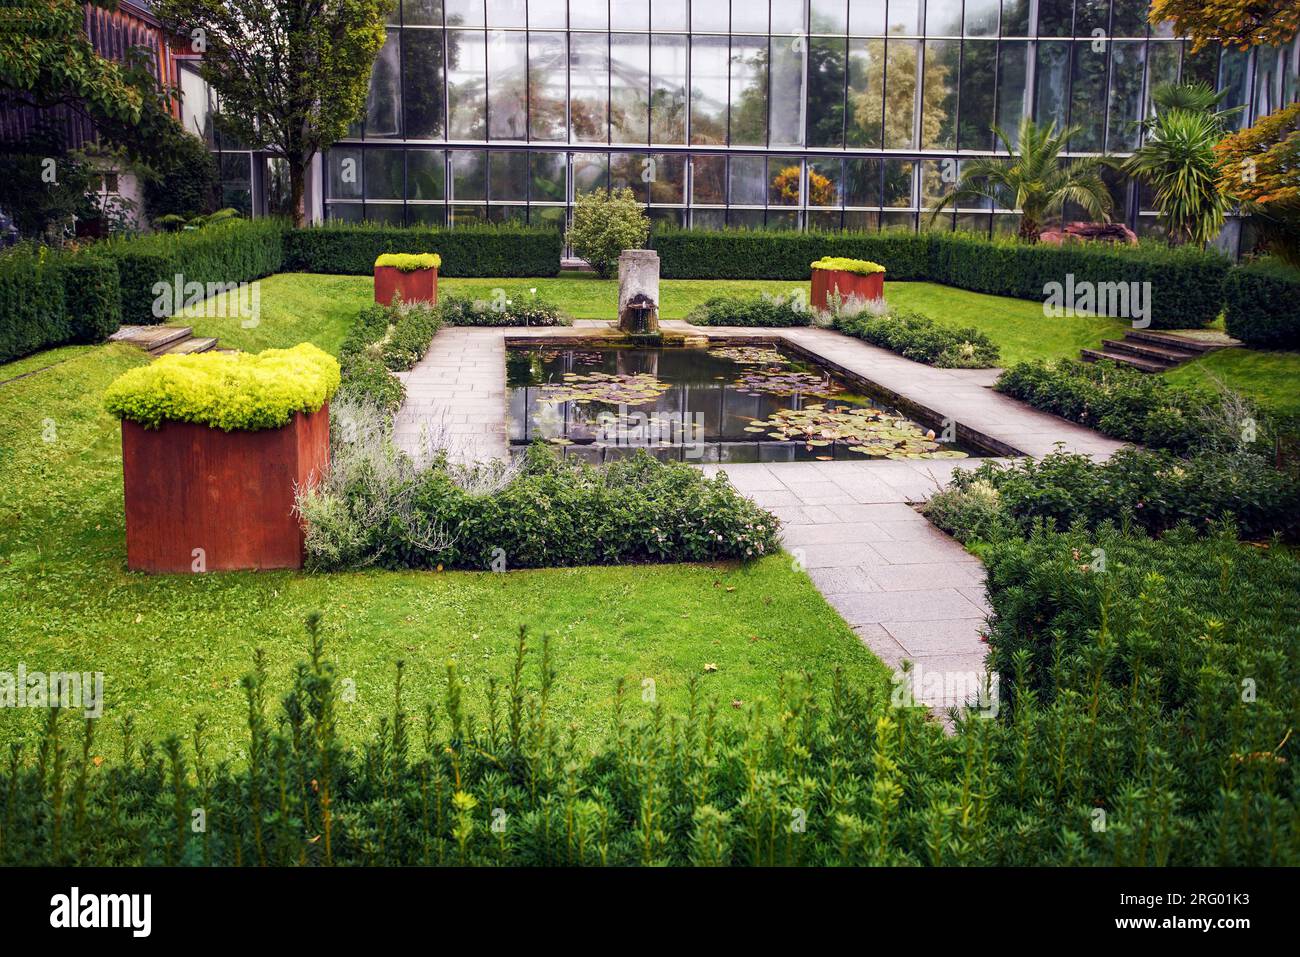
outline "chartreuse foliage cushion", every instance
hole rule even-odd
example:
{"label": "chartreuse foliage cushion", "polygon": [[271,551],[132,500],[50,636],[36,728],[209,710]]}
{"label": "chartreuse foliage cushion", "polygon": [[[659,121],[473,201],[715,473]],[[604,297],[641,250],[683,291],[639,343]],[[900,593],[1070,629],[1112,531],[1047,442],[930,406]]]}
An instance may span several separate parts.
{"label": "chartreuse foliage cushion", "polygon": [[105,408],[113,415],[156,429],[168,421],[202,424],[227,431],[277,428],[286,425],[296,412],[316,413],[332,396],[340,384],[339,364],[333,357],[307,342],[288,349],[270,349],[257,354],[213,352],[180,356],[164,356],[149,365],[128,370],[111,383],[105,394]]}
{"label": "chartreuse foliage cushion", "polygon": [[886,268],[882,265],[872,261],[842,257],[825,256],[820,259],[811,263],[811,268],[815,270],[828,270],[852,273],[862,275],[868,275],[886,272]]}
{"label": "chartreuse foliage cushion", "polygon": [[375,261],[375,267],[388,267],[395,268],[402,272],[412,272],[429,269],[437,269],[442,265],[441,257],[435,253],[414,254],[386,253],[378,256]]}

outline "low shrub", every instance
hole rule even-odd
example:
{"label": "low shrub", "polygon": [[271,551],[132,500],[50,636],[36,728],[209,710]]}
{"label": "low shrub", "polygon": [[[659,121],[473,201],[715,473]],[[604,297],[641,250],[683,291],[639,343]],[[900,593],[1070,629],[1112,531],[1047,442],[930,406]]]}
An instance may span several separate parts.
{"label": "low shrub", "polygon": [[[201,723],[189,748],[179,736],[103,757],[67,723],[74,719],[50,708],[41,744],[0,764],[0,865],[464,865],[1293,866],[1300,864],[1300,771],[1284,750],[1300,707],[1300,563],[1283,551],[1245,548],[1227,537],[1177,534],[1157,540],[1104,528],[1095,533],[1046,533],[999,544],[990,552],[991,658],[1002,676],[997,710],[957,719],[950,735],[902,693],[846,684],[840,676],[787,675],[772,701],[719,703],[696,681],[680,713],[635,706],[621,681],[614,693],[607,735],[591,754],[560,727],[556,656],[549,638],[535,644],[522,628],[508,678],[478,696],[452,661],[442,699],[397,677],[391,715],[353,742],[339,736],[340,680],[325,651],[318,614],[310,617],[306,660],[278,695],[259,658],[243,684],[249,728],[245,762],[212,762]],[[176,825],[193,806],[207,809],[204,831]],[[923,661],[908,680],[959,679],[962,674],[925,670]],[[1106,554],[1105,571],[1090,570],[1094,548]]]}
{"label": "low shrub", "polygon": [[810,262],[827,255],[868,260],[883,264],[888,269],[890,281],[929,280],[929,238],[907,229],[894,229],[877,232],[822,232],[682,229],[674,226],[655,225],[649,244],[660,254],[662,277],[670,279],[775,279],[806,282],[810,279]]}
{"label": "low shrub", "polygon": [[436,455],[423,470],[397,465],[381,434],[338,450],[328,481],[303,496],[300,507],[310,526],[314,515],[327,516],[331,533],[308,539],[308,565],[321,570],[369,565],[391,568],[447,567],[489,569],[501,553],[510,568],[754,558],[777,551],[777,520],[734,489],[724,477],[708,479],[690,465],[661,463],[645,453],[598,468],[572,460],[561,460],[542,445],[531,446],[519,464],[493,477],[468,473]]}
{"label": "low shrub", "polygon": [[1269,349],[1300,349],[1300,271],[1277,260],[1267,258],[1230,270],[1225,285],[1225,328],[1229,334],[1252,346]]}
{"label": "low shrub", "polygon": [[999,358],[999,348],[988,336],[973,327],[954,329],[941,326],[922,314],[903,310],[893,310],[879,317],[865,312],[855,316],[837,316],[831,326],[842,333],[890,350],[908,359],[934,366],[948,368],[985,368],[996,366]]}
{"label": "low shrub", "polygon": [[406,228],[373,224],[331,224],[291,230],[285,235],[285,269],[289,271],[371,276],[377,256],[387,253],[437,252],[441,260],[439,268],[441,277],[497,277],[552,276],[558,275],[564,242],[559,230],[513,224],[462,226],[451,229],[428,227]]}
{"label": "low shrub", "polygon": [[296,412],[315,413],[330,399],[340,384],[339,363],[314,345],[303,343],[289,349],[269,349],[257,354],[213,352],[183,355],[164,355],[150,364],[128,370],[111,383],[104,394],[105,409],[119,418],[132,420],[148,428],[158,428],[166,421],[198,423],[227,431],[278,428],[288,423]]}
{"label": "low shrub", "polygon": [[814,270],[822,270],[846,272],[861,275],[870,275],[886,272],[886,268],[878,263],[859,259],[826,256],[811,263],[810,268]]}
{"label": "low shrub", "polygon": [[336,398],[340,401],[371,405],[381,410],[389,423],[400,408],[406,396],[404,384],[392,374],[381,359],[367,353],[362,352],[340,360],[341,382]]}
{"label": "low shrub", "polygon": [[1101,463],[1086,456],[1061,452],[1007,466],[987,462],[971,472],[955,472],[948,487],[931,498],[924,510],[932,522],[964,541],[995,539],[1005,531],[1026,536],[1040,519],[1062,530],[1078,523],[1093,530],[1108,521],[1121,521],[1156,535],[1185,522],[1202,533],[1229,519],[1242,536],[1255,539],[1279,535],[1291,539],[1300,538],[1300,484],[1294,475],[1274,468],[1260,455],[1209,452],[1184,460],[1164,452],[1125,448]]}
{"label": "low shrub", "polygon": [[1058,359],[1054,364],[1040,360],[1019,363],[1001,374],[994,388],[1037,407],[1096,429],[1112,437],[1178,453],[1238,445],[1245,418],[1233,422],[1226,396],[1215,396],[1175,386],[1160,376],[1148,375],[1105,360],[1094,363]]}
{"label": "low shrub", "polygon": [[93,343],[102,341],[121,326],[121,304],[119,274],[113,262],[97,255],[93,253],[63,258],[60,267],[63,274],[64,306],[68,314],[70,336],[73,341]]}
{"label": "low shrub", "polygon": [[375,268],[386,267],[394,268],[402,272],[412,272],[431,269],[438,269],[441,265],[441,258],[437,253],[414,254],[386,253],[378,256],[374,263]]}
{"label": "low shrub", "polygon": [[477,299],[461,296],[446,296],[439,299],[438,310],[446,325],[496,327],[539,326],[547,327],[569,325],[572,320],[557,307],[531,290],[506,292],[504,299],[498,296],[490,300]]}
{"label": "low shrub", "polygon": [[117,271],[114,264],[90,252],[61,253],[38,247],[23,245],[0,255],[0,363],[47,348],[71,342],[99,342],[121,325],[120,301]]}
{"label": "low shrub", "polygon": [[806,303],[793,297],[763,295],[749,297],[738,297],[732,296],[712,297],[694,308],[687,316],[687,321],[695,325],[704,326],[770,327],[794,327],[811,325],[812,315]]}
{"label": "low shrub", "polygon": [[602,279],[617,273],[620,254],[625,250],[641,248],[645,245],[650,229],[650,220],[630,187],[618,189],[599,188],[585,194],[576,195],[570,224],[564,238],[576,256],[587,262]]}

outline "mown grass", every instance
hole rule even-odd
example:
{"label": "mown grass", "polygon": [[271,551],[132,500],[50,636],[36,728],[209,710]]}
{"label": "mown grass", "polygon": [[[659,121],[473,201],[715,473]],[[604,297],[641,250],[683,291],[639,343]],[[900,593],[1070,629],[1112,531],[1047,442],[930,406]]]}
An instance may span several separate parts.
{"label": "mown grass", "polygon": [[1166,373],[1167,378],[1181,384],[1213,388],[1221,384],[1251,397],[1266,409],[1290,415],[1300,415],[1300,351],[1265,351],[1242,348],[1231,348],[1213,352]]}
{"label": "mown grass", "polygon": [[[683,704],[687,682],[698,674],[706,692],[727,704],[774,698],[782,674],[805,670],[824,677],[840,666],[853,683],[886,682],[889,674],[789,561],[779,556],[748,566],[642,566],[489,573],[364,572],[321,576],[286,572],[151,576],[126,571],[119,426],[99,405],[103,389],[117,374],[147,360],[130,346],[110,345],[86,350],[51,370],[0,386],[0,648],[0,671],[96,671],[105,673],[105,716],[96,733],[101,753],[115,746],[122,717],[131,714],[142,737],[189,733],[196,715],[207,714],[216,752],[237,755],[245,737],[241,677],[249,671],[254,649],[263,648],[274,687],[283,687],[305,649],[304,617],[322,610],[331,656],[357,692],[341,716],[344,735],[355,735],[390,711],[394,663],[405,660],[408,702],[443,696],[449,659],[470,684],[472,705],[480,716],[489,678],[507,678],[519,625],[527,623],[536,639],[549,633],[560,674],[555,717],[592,743],[604,732],[616,681],[628,681],[634,703],[650,697],[672,706]],[[34,735],[40,721],[30,713],[0,709],[0,745]],[[268,320],[259,333],[268,337],[277,326]],[[309,318],[319,336],[326,326]]]}

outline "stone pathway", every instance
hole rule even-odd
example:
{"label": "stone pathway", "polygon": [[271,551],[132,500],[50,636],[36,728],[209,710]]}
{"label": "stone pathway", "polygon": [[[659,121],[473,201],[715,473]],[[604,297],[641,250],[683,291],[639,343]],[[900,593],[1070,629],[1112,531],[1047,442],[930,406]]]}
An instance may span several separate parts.
{"label": "stone pathway", "polygon": [[[722,470],[739,490],[783,521],[783,541],[820,590],[876,656],[897,670],[905,659],[912,661],[917,700],[936,708],[967,704],[983,685],[985,646],[981,636],[988,610],[983,564],[955,541],[933,527],[912,507],[946,484],[954,469],[974,468],[983,460],[774,463],[700,466],[710,475]],[[663,328],[708,335],[710,339],[783,341],[842,374],[866,378],[902,402],[915,404],[1013,455],[1044,456],[1059,447],[1105,459],[1123,444],[990,390],[999,370],[944,370],[916,363],[887,351],[824,329],[709,328],[703,331],[679,321],[665,321]],[[609,324],[581,320],[570,328],[450,328],[439,331],[427,356],[403,377],[409,394],[394,424],[397,441],[408,452],[419,453],[422,431],[441,440],[457,461],[483,460],[507,455],[505,364],[506,339],[562,340]]]}

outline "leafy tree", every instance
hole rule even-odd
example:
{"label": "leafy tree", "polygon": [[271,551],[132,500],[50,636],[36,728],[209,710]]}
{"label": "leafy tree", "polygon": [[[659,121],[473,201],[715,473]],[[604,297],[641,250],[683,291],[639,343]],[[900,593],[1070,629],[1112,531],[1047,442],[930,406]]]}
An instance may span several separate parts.
{"label": "leafy tree", "polygon": [[649,235],[649,220],[631,188],[608,191],[599,189],[576,197],[571,224],[564,239],[577,256],[590,264],[600,277],[607,278],[613,274],[622,250],[642,247]]}
{"label": "leafy tree", "polygon": [[1146,182],[1154,190],[1154,200],[1171,245],[1193,242],[1203,246],[1219,233],[1232,199],[1221,190],[1214,147],[1223,136],[1222,127],[1214,115],[1203,111],[1176,108],[1158,111],[1150,126],[1146,140],[1124,164],[1125,171]]}
{"label": "leafy tree", "polygon": [[1254,126],[1226,137],[1216,145],[1221,189],[1235,194],[1255,220],[1269,249],[1280,258],[1300,267],[1300,103],[1294,103],[1259,120]]}
{"label": "leafy tree", "polygon": [[288,162],[291,204],[295,225],[304,221],[303,201],[309,165],[314,156],[342,137],[364,108],[370,72],[385,38],[385,22],[394,0],[187,0],[156,0],[154,11],[169,29],[191,38],[203,52],[202,75],[220,97],[223,128],[245,143],[277,152]]}
{"label": "leafy tree", "polygon": [[1015,142],[1000,128],[994,125],[993,130],[1011,158],[974,158],[965,162],[953,191],[934,204],[931,209],[931,223],[943,209],[969,201],[979,205],[990,198],[1000,207],[1023,210],[1018,231],[1021,238],[1035,243],[1049,218],[1060,213],[1067,203],[1073,203],[1095,218],[1108,222],[1113,200],[1100,171],[1111,162],[1098,156],[1064,162],[1060,156],[1071,136],[1078,132],[1078,127],[1068,127],[1058,132],[1055,123],[1040,125],[1027,117],[1021,121]]}
{"label": "leafy tree", "polygon": [[1211,42],[1243,49],[1256,45],[1279,45],[1290,41],[1300,30],[1300,5],[1293,0],[1152,0],[1149,15],[1150,24],[1158,26],[1170,20],[1176,33],[1192,40],[1195,52]]}
{"label": "leafy tree", "polygon": [[0,166],[5,170],[0,179],[0,208],[10,215],[21,236],[57,244],[66,236],[72,236],[75,220],[93,218],[96,212],[92,191],[94,173],[80,157],[62,153],[59,144],[41,134],[0,152]]}

